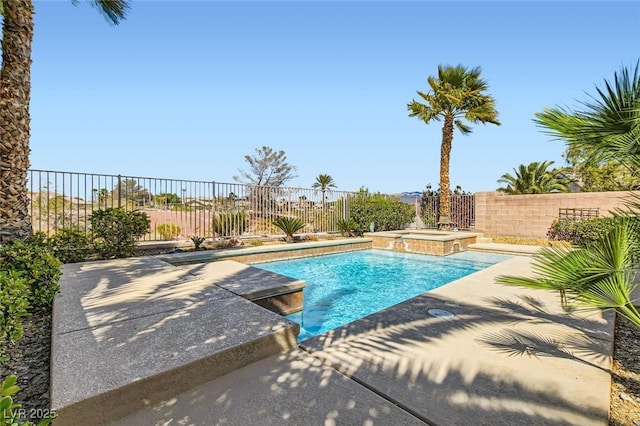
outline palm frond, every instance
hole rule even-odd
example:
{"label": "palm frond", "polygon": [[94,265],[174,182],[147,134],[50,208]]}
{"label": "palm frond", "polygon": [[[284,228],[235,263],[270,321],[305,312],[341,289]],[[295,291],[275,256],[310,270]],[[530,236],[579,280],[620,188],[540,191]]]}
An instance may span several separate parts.
{"label": "palm frond", "polygon": [[603,87],[596,87],[596,94],[587,101],[581,103],[582,109],[574,112],[564,108],[547,108],[541,113],[536,114],[535,124],[545,129],[545,133],[566,141],[570,149],[583,151],[587,162],[594,165],[612,160],[619,161],[636,170],[640,170],[640,61],[638,61],[632,74],[627,67],[623,67],[620,73],[615,73],[612,82],[605,80]]}
{"label": "palm frond", "polygon": [[[92,0],[91,3],[104,17],[110,24],[115,25],[119,24],[121,20],[125,19],[130,7],[130,0]],[[72,4],[76,5],[80,3],[80,0],[72,0]]]}
{"label": "palm frond", "polygon": [[472,133],[472,131],[471,127],[467,125],[463,122],[460,120],[455,120],[455,125],[458,130],[464,135]]}
{"label": "palm frond", "polygon": [[555,248],[545,248],[534,255],[531,263],[535,277],[501,276],[496,278],[496,283],[557,291],[561,293],[563,307],[568,306],[570,300],[580,305],[603,310],[613,309],[640,327],[640,315],[631,300],[631,293],[636,287],[635,276],[640,267],[637,247],[640,234],[636,225],[631,219],[620,218],[614,222],[611,230],[586,248],[577,249]]}

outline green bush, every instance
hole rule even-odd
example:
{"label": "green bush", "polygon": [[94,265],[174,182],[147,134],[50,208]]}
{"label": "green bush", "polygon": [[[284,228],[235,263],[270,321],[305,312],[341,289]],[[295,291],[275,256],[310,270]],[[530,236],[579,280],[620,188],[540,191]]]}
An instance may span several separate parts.
{"label": "green bush", "polygon": [[108,209],[94,211],[89,218],[94,238],[94,243],[97,251],[101,257],[106,259],[128,257],[134,255],[135,244],[138,239],[143,236],[149,231],[150,223],[149,217],[143,212],[139,211],[125,211],[120,208],[106,208]]}
{"label": "green bush", "polygon": [[180,234],[181,230],[180,226],[173,224],[159,224],[156,229],[160,235],[162,239],[167,240],[172,240],[176,238]]}
{"label": "green bush", "polygon": [[373,195],[366,197],[362,197],[353,201],[350,205],[350,217],[358,226],[358,230],[369,230],[370,225],[373,221],[375,227],[375,231],[386,231],[403,229],[413,221],[415,214],[415,209],[412,205],[399,201],[391,200],[381,196]]}
{"label": "green bush", "polygon": [[249,222],[244,211],[240,211],[235,213],[220,213],[214,218],[213,223],[214,232],[219,236],[230,236],[234,234],[241,235],[247,228]]}
{"label": "green bush", "polygon": [[547,233],[547,236],[550,241],[567,241],[580,247],[586,247],[599,239],[608,232],[610,231],[613,225],[613,218],[608,217],[577,221],[570,218],[563,218],[555,219]]}
{"label": "green bush", "polygon": [[28,309],[29,305],[27,297],[29,290],[27,281],[21,277],[18,271],[10,270],[12,271],[0,271],[0,362],[4,357],[3,350],[7,344],[14,342],[22,337],[22,330],[21,317],[28,315]]}
{"label": "green bush", "polygon": [[585,247],[600,239],[610,231],[613,226],[614,219],[609,217],[597,218],[588,220],[578,221],[575,226],[577,237],[575,241],[575,244],[581,247]]}
{"label": "green bush", "polygon": [[352,218],[347,220],[337,220],[337,228],[341,231],[342,235],[348,237],[352,237],[362,235],[362,231],[359,228],[358,224]]}
{"label": "green bush", "polygon": [[[20,387],[16,385],[17,381],[17,376],[11,375],[3,379],[0,385],[0,426],[34,426],[34,422],[20,420],[20,414],[19,410],[21,405],[13,402],[12,396],[20,390]],[[37,423],[35,426],[45,426],[50,424],[55,419],[56,415],[51,413]]]}
{"label": "green bush", "polygon": [[547,238],[551,241],[567,241],[571,242],[576,238],[575,227],[575,220],[568,218],[558,218],[553,221],[551,226],[547,232]]}
{"label": "green bush", "polygon": [[0,247],[0,271],[19,271],[29,286],[28,296],[29,304],[33,307],[50,307],[54,297],[59,289],[58,281],[61,275],[60,267],[61,263],[52,253],[48,246],[43,244],[36,236],[36,239],[25,242],[14,240]]}
{"label": "green bush", "polygon": [[62,263],[74,263],[81,262],[92,259],[95,254],[95,250],[89,235],[78,227],[66,228],[62,229],[48,239],[47,243],[51,249],[54,256],[59,259]]}

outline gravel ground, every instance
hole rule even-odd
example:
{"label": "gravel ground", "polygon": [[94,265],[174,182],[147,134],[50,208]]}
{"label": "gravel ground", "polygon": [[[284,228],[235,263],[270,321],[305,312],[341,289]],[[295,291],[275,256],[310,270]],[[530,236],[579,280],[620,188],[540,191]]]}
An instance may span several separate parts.
{"label": "gravel ground", "polygon": [[50,378],[49,374],[51,341],[51,310],[38,310],[28,317],[23,318],[23,337],[14,346],[10,346],[7,351],[10,359],[0,365],[0,378],[2,379],[11,374],[16,374],[18,378],[18,385],[21,389],[14,397],[14,402],[21,403],[28,420],[33,421],[40,418],[47,413],[50,403],[49,386]]}
{"label": "gravel ground", "polygon": [[634,326],[627,320],[618,316],[616,320],[616,326],[612,374],[610,418],[610,425],[621,426],[640,426],[640,328]]}
{"label": "gravel ground", "polygon": [[[49,373],[51,318],[51,312],[42,310],[24,319],[24,337],[14,346],[9,348],[10,360],[0,366],[0,378],[12,374],[17,374],[21,389],[16,398],[26,413],[44,413],[49,407]],[[618,317],[616,324],[611,394],[610,426],[640,426],[640,328],[634,326],[626,319]]]}

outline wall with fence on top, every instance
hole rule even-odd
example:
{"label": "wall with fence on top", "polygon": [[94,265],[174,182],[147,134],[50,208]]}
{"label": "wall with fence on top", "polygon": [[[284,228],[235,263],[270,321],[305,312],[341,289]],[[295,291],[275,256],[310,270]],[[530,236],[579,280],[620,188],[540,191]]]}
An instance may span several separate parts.
{"label": "wall with fence on top", "polygon": [[598,209],[598,216],[610,216],[610,212],[619,208],[623,208],[631,193],[640,195],[640,191],[621,191],[615,192],[552,193],[548,194],[508,195],[495,192],[476,192],[475,197],[475,229],[490,235],[511,236],[529,238],[546,238],[547,232],[554,219],[558,218],[562,210],[565,215],[569,213],[595,215],[594,209]]}

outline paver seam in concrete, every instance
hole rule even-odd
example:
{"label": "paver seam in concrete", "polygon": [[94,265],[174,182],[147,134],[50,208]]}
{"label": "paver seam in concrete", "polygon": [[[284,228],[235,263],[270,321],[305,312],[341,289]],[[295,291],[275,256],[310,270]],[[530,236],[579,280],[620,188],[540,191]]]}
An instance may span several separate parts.
{"label": "paver seam in concrete", "polygon": [[309,350],[303,346],[299,345],[298,348],[318,360],[324,365],[342,375],[346,377],[351,381],[367,389],[392,404],[423,422],[429,426],[442,426],[426,418],[414,410],[403,404],[385,393],[370,385],[348,374],[349,373],[327,362],[321,358],[314,356],[314,351],[310,349]]}
{"label": "paver seam in concrete", "polygon": [[[141,315],[134,317],[97,324],[93,326],[89,326],[72,330],[66,331],[59,333],[55,333],[55,330],[53,330],[53,334],[57,336],[63,336],[72,333],[102,327],[106,325],[123,323],[129,321],[141,319],[147,317],[161,314],[168,313],[184,309],[184,305],[176,308],[164,310],[147,314]],[[221,289],[230,294],[229,296],[213,300],[213,301],[235,297],[242,297],[222,288]],[[208,304],[208,302],[204,304]]]}

